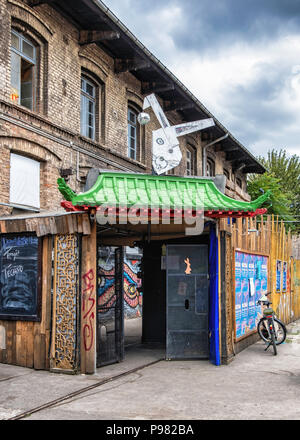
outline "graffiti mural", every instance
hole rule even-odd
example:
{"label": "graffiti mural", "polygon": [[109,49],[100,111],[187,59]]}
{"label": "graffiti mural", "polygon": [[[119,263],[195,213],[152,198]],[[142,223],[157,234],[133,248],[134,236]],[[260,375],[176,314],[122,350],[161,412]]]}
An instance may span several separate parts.
{"label": "graffiti mural", "polygon": [[[125,318],[130,318],[142,316],[142,302],[141,281],[137,275],[140,269],[141,255],[125,252],[124,257],[124,268],[123,272],[124,288],[124,314]],[[115,291],[115,278],[114,247],[100,247],[98,254],[98,306],[108,308],[114,305],[116,300]]]}

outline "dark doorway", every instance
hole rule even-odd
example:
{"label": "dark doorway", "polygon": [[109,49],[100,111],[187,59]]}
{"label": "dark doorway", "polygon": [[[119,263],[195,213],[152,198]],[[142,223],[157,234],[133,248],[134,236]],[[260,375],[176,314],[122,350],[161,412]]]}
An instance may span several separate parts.
{"label": "dark doorway", "polygon": [[167,245],[166,273],[167,277],[167,318],[166,359],[208,358],[209,352],[208,327],[209,291],[208,270],[208,245]]}
{"label": "dark doorway", "polygon": [[102,264],[97,264],[98,269],[97,304],[97,367],[121,361],[124,356],[124,314],[123,291],[123,247],[110,247],[98,246],[98,261],[101,260]]}

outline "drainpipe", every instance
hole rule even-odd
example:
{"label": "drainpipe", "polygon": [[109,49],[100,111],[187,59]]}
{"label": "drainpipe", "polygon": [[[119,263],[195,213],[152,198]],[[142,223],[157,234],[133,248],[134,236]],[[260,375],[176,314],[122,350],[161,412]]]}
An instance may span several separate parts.
{"label": "drainpipe", "polygon": [[219,142],[228,137],[229,133],[226,133],[225,135],[203,146],[202,155],[202,173],[203,177],[206,177],[206,168],[207,156],[206,154],[207,148]]}

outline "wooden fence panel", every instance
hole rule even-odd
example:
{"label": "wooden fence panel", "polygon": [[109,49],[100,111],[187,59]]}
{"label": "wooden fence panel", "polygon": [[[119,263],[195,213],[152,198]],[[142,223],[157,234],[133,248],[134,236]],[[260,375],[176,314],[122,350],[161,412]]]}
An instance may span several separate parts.
{"label": "wooden fence panel", "polygon": [[[269,266],[268,271],[269,279],[268,288],[272,292],[271,297],[272,305],[280,319],[287,323],[300,318],[300,260],[297,260],[292,257],[295,252],[295,243],[299,243],[299,238],[293,237],[290,232],[286,231],[284,223],[273,216],[268,215],[264,220],[262,216],[258,218],[238,218],[233,224],[232,220],[220,222],[220,229],[230,233],[231,235],[231,243],[232,253],[235,249],[239,249],[249,253],[254,252],[264,254],[269,256]],[[284,292],[281,279],[281,288],[276,292],[276,269],[278,259],[283,267],[283,262],[287,262],[287,278],[286,289]],[[281,268],[281,277],[282,279],[283,273]]]}

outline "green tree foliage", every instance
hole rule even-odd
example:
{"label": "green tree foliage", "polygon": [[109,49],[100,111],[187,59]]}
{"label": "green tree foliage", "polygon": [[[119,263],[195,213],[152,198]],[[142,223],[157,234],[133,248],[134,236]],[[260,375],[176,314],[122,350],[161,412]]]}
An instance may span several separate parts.
{"label": "green tree foliage", "polygon": [[[270,189],[272,192],[271,202],[272,206],[268,208],[268,213],[272,213],[279,216],[279,218],[289,222],[294,221],[300,221],[300,158],[298,155],[288,156],[286,150],[276,150],[274,149],[268,152],[267,158],[258,156],[258,159],[267,170],[263,175],[253,174],[248,176],[248,191],[252,198],[258,197],[262,192]],[[294,229],[300,229],[300,223],[286,223]],[[265,206],[267,206],[267,201]]]}

